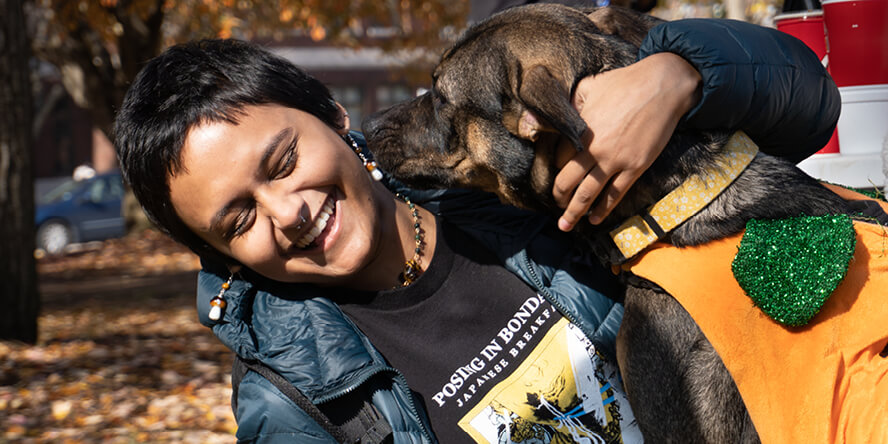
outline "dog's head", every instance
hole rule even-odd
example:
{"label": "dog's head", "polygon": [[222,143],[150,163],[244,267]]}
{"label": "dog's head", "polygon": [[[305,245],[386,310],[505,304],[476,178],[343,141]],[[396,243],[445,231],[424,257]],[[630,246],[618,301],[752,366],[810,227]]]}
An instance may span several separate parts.
{"label": "dog's head", "polygon": [[555,150],[559,137],[564,137],[579,150],[586,125],[570,102],[573,89],[582,77],[629,64],[635,60],[636,47],[655,21],[627,10],[608,8],[584,11],[553,4],[540,4],[509,9],[473,26],[443,56],[434,71],[431,90],[414,99],[370,116],[364,123],[363,129],[371,149],[383,168],[407,184],[418,188],[473,187],[496,193],[503,201],[514,205],[538,209],[553,208],[551,188],[559,157]]}

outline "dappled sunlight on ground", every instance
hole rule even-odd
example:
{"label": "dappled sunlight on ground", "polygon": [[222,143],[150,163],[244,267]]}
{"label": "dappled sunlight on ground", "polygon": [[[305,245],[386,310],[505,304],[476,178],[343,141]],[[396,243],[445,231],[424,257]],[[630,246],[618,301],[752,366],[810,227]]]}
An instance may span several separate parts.
{"label": "dappled sunlight on ground", "polygon": [[154,233],[107,242],[108,246],[65,256],[42,258],[39,265],[43,308],[39,326],[39,343],[35,346],[0,341],[0,442],[157,442],[232,443],[235,426],[230,407],[230,370],[232,356],[207,329],[198,323],[194,306],[197,260],[191,253]]}

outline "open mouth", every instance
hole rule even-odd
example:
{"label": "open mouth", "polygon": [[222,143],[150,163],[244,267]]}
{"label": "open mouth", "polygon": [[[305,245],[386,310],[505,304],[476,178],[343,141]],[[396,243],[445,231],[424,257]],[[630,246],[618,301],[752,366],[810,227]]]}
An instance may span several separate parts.
{"label": "open mouth", "polygon": [[321,210],[315,218],[311,229],[295,242],[295,247],[303,250],[307,250],[317,246],[318,242],[322,235],[328,231],[328,223],[335,214],[335,206],[332,197],[328,197],[322,206]]}

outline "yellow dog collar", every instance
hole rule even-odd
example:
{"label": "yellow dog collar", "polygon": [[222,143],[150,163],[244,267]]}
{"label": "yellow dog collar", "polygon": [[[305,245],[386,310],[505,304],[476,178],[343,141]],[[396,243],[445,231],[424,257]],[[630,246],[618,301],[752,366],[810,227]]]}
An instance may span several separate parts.
{"label": "yellow dog collar", "polygon": [[627,260],[643,250],[704,208],[732,183],[749,164],[758,152],[758,146],[745,134],[739,130],[730,138],[717,162],[717,166],[699,175],[692,176],[658,202],[648,207],[644,213],[631,217],[618,227],[610,232],[611,238]]}

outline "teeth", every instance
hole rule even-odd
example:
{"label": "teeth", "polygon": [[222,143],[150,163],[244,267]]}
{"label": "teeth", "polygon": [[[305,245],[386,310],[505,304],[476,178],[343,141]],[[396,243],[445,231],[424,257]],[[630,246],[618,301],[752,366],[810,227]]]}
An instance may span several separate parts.
{"label": "teeth", "polygon": [[316,219],[312,228],[301,238],[295,243],[298,248],[304,248],[311,244],[323,231],[326,227],[328,221],[332,215],[334,210],[333,203],[328,199],[324,204],[321,211]]}

